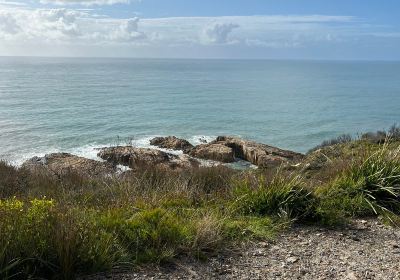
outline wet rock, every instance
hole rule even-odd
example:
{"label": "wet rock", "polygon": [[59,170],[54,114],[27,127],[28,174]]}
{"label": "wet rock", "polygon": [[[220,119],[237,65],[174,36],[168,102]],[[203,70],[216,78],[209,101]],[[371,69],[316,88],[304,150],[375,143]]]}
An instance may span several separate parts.
{"label": "wet rock", "polygon": [[170,157],[169,161],[163,163],[157,164],[155,166],[161,169],[168,170],[182,171],[194,168],[198,168],[200,166],[200,162],[197,160],[187,155],[170,155]]}
{"label": "wet rock", "polygon": [[168,149],[177,150],[188,151],[193,148],[193,145],[187,141],[188,140],[178,138],[174,136],[169,136],[167,137],[156,137],[150,140],[150,144],[154,146],[156,146],[160,148],[164,148]]}
{"label": "wet rock", "polygon": [[130,146],[117,146],[115,147],[108,147],[99,149],[97,156],[115,165],[119,164],[133,168],[144,165],[155,165],[168,162],[170,158],[168,153],[158,150],[154,149],[142,148],[137,148]]}
{"label": "wet rock", "polygon": [[242,139],[235,137],[219,136],[215,141],[211,142],[211,145],[222,145],[231,148],[235,157],[251,162],[253,164],[261,167],[274,166],[290,161],[297,161],[305,157],[302,154],[286,150],[284,150],[268,145]]}
{"label": "wet rock", "polygon": [[120,165],[128,166],[133,169],[153,167],[157,167],[167,169],[181,169],[194,168],[199,166],[199,162],[195,159],[193,159],[186,155],[180,155],[180,156],[171,154],[155,149],[141,148],[137,148],[130,146],[118,146],[116,147],[111,147],[101,148],[98,154],[99,157],[115,165],[122,164]]}
{"label": "wet rock", "polygon": [[232,148],[229,147],[223,144],[217,143],[210,143],[208,144],[202,144],[195,147],[191,150],[190,149],[189,155],[193,157],[209,160],[219,161],[222,162],[226,163],[230,163],[235,161],[234,153],[232,149]]}

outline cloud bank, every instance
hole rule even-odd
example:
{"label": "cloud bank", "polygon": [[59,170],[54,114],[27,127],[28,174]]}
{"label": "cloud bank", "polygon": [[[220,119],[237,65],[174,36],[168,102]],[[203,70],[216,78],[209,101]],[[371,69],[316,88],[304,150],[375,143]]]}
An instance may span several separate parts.
{"label": "cloud bank", "polygon": [[[377,27],[372,27],[361,20],[352,16],[300,15],[238,16],[212,17],[181,17],[140,19],[136,17],[123,19],[99,15],[96,9],[74,9],[66,8],[34,9],[18,5],[0,4],[0,55],[56,55],[131,56],[174,57],[187,56],[212,57],[246,55],[284,54],[288,49],[297,50],[292,52],[315,53],[322,52],[338,53],[341,47],[345,46],[357,50],[357,45],[364,46],[368,40],[377,45],[396,44],[400,39],[396,30],[382,30]],[[129,0],[41,0],[54,3],[80,3],[85,5],[121,3]]]}
{"label": "cloud bank", "polygon": [[40,0],[41,5],[42,4],[46,4],[63,5],[61,6],[70,5],[82,5],[86,6],[101,5],[107,5],[122,4],[126,4],[130,3],[130,0]]}

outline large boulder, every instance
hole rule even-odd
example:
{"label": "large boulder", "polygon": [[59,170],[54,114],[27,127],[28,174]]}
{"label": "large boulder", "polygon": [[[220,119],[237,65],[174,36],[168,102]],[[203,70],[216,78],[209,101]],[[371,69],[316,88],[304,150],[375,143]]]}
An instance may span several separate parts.
{"label": "large boulder", "polygon": [[23,163],[22,167],[34,172],[49,172],[56,175],[64,175],[72,172],[77,173],[83,175],[93,176],[95,177],[109,175],[115,173],[116,169],[110,164],[106,162],[102,162],[81,157],[67,153],[53,153],[43,156],[45,157],[34,157],[30,159]]}
{"label": "large boulder", "polygon": [[159,150],[154,149],[142,148],[137,148],[130,146],[118,146],[114,147],[107,147],[99,149],[97,156],[115,165],[119,164],[133,168],[144,164],[149,165],[154,165],[167,162],[169,161],[169,154]]}
{"label": "large boulder", "polygon": [[210,145],[220,145],[228,147],[232,149],[234,157],[242,159],[248,161],[253,164],[262,167],[275,166],[285,162],[301,160],[304,156],[302,154],[286,150],[284,150],[264,144],[259,143],[238,138],[237,137],[219,136],[216,140],[210,143]]}
{"label": "large boulder", "polygon": [[187,141],[188,140],[178,138],[174,136],[170,136],[166,137],[156,137],[150,140],[150,144],[157,147],[175,150],[178,150],[187,151],[193,148],[193,145]]}
{"label": "large boulder", "polygon": [[234,152],[232,148],[222,143],[211,143],[207,144],[202,144],[195,147],[191,150],[189,151],[189,155],[193,157],[210,160],[218,161],[226,163],[230,163],[235,161],[235,159]]}
{"label": "large boulder", "polygon": [[182,169],[198,167],[200,162],[185,155],[180,155],[180,156],[167,153],[156,149],[142,148],[138,148],[130,146],[118,146],[116,147],[111,147],[101,148],[98,154],[99,157],[115,165],[122,164],[120,165],[128,166],[133,169],[153,167],[158,167],[166,169]]}

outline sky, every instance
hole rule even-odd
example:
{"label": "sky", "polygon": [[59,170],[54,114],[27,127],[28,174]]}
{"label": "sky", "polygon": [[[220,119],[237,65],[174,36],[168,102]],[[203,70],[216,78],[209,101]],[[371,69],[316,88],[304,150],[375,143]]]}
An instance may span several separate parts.
{"label": "sky", "polygon": [[0,56],[50,56],[168,58],[216,58],[239,59],[308,59],[331,60],[400,60],[400,0],[395,0],[0,0]]}

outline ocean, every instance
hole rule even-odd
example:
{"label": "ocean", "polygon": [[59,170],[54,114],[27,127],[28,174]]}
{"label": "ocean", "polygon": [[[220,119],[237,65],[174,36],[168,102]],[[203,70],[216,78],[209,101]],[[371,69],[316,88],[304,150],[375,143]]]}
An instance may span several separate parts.
{"label": "ocean", "polygon": [[96,159],[96,147],[127,143],[143,147],[149,146],[148,140],[155,136],[173,135],[187,139],[196,144],[200,138],[211,139],[219,135],[233,135],[300,152],[305,152],[322,141],[346,133],[356,135],[363,132],[389,128],[392,124],[400,122],[400,62],[311,61],[239,60],[188,60],[146,59],[1,57],[0,62],[0,159],[19,165],[27,158],[52,152],[64,151]]}

